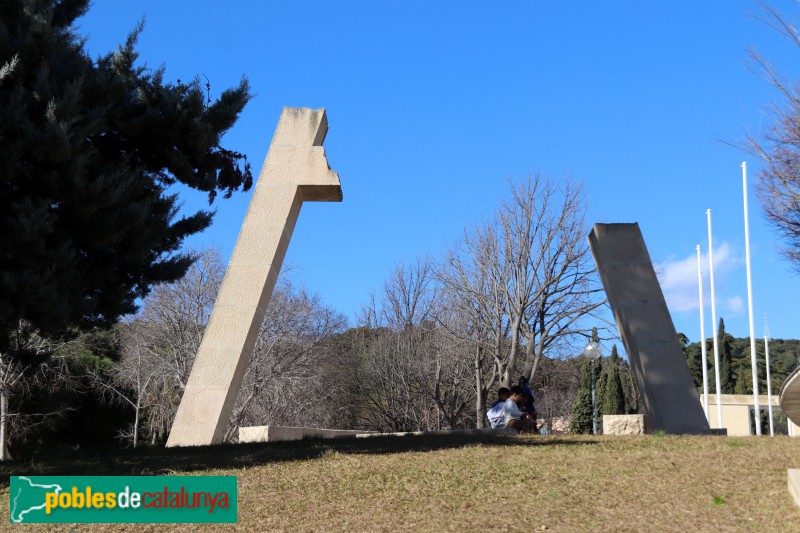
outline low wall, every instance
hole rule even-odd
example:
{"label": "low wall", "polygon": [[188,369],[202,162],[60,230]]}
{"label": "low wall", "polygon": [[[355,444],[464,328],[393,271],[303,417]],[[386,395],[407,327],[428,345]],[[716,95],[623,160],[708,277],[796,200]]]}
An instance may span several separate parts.
{"label": "low wall", "polygon": [[360,430],[345,430],[299,427],[269,426],[256,426],[252,427],[240,427],[239,432],[239,443],[289,441],[300,440],[307,438],[331,438],[353,436],[357,438],[364,438],[390,436],[450,435],[508,434],[517,435],[518,431],[506,428],[490,429],[471,429],[427,431],[383,433]]}
{"label": "low wall", "polygon": [[252,427],[240,427],[239,432],[239,443],[258,442],[271,442],[300,440],[304,438],[330,438],[359,435],[369,433],[362,430],[345,430],[299,427],[268,426],[256,426]]}
{"label": "low wall", "polygon": [[[750,412],[754,405],[754,399],[752,395],[721,394],[720,399],[723,428],[727,429],[727,436],[752,436],[750,424]],[[718,419],[717,414],[717,399],[715,394],[709,394],[709,410],[708,417],[712,428],[716,428]],[[791,420],[787,420],[789,437],[800,436],[800,426],[794,424]],[[767,411],[768,399],[766,395],[759,395],[760,410]],[[773,394],[770,401],[774,407],[773,411],[779,410],[778,396]],[[762,427],[762,434],[769,435],[769,426]],[[700,400],[702,405],[703,398],[701,393]]]}
{"label": "low wall", "polygon": [[519,431],[508,428],[486,428],[482,429],[465,429],[449,430],[427,431],[403,432],[382,433],[376,432],[370,432],[368,433],[360,432],[355,436],[358,438],[381,437],[386,436],[415,436],[438,435],[478,435],[485,434],[508,435],[518,435]]}

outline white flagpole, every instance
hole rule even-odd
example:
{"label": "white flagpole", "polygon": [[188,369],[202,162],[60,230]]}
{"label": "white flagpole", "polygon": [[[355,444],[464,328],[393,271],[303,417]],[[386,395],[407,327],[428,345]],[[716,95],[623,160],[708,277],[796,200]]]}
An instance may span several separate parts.
{"label": "white flagpole", "polygon": [[708,419],[710,415],[709,408],[709,391],[707,365],[707,356],[706,341],[704,321],[704,305],[702,277],[701,258],[701,251],[699,243],[696,247],[697,256],[698,274],[699,298],[700,320],[701,351],[702,357],[703,400],[704,408]]}
{"label": "white flagpole", "polygon": [[772,399],[771,381],[769,349],[768,338],[768,334],[765,332],[764,340],[765,344],[766,369],[767,389],[768,414],[769,420],[769,428],[770,436],[774,436],[773,410]]}
{"label": "white flagpole", "polygon": [[745,241],[746,251],[746,264],[749,320],[751,355],[751,365],[753,389],[754,415],[756,434],[761,435],[761,427],[758,382],[757,364],[756,341],[754,330],[751,272],[748,207],[747,182],[746,162],[742,162],[741,166],[742,170],[744,209]]}
{"label": "white flagpole", "polygon": [[711,210],[707,209],[709,252],[709,264],[712,320],[713,342],[715,377],[718,428],[722,428],[721,389],[718,338],[718,327],[716,319],[715,304],[715,285],[714,280],[713,257],[712,229],[711,218]]}

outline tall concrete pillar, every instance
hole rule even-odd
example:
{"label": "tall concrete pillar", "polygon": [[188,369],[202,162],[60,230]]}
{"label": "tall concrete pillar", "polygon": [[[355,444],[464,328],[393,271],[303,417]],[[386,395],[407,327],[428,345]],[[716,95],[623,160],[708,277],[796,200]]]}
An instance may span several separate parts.
{"label": "tall concrete pillar", "polygon": [[596,224],[589,236],[589,243],[640,392],[642,396],[649,430],[661,430],[673,434],[708,434],[710,429],[684,356],[660,286],[638,224]]}
{"label": "tall concrete pillar", "polygon": [[325,109],[284,108],[261,171],[230,261],[227,269],[167,442],[167,447],[217,444],[222,441],[277,278],[303,202],[308,201],[342,201],[342,191],[337,173],[330,169],[322,146],[328,127]]}

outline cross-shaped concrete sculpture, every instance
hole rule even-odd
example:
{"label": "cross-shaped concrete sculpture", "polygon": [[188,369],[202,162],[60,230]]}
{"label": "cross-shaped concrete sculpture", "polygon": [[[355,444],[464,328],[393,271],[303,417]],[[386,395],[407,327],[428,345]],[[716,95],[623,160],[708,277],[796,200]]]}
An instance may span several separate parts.
{"label": "cross-shaped concrete sculpture", "polygon": [[329,168],[323,146],[328,127],[325,109],[284,108],[250,202],[247,213],[201,343],[167,443],[168,447],[216,444],[222,441],[277,278],[303,202],[308,201],[342,201],[342,193],[338,174]]}

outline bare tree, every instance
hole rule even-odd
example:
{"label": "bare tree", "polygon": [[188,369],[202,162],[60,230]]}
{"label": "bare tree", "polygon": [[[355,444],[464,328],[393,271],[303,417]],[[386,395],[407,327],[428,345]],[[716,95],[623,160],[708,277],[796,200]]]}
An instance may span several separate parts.
{"label": "bare tree", "polygon": [[[527,267],[520,269],[526,287],[527,300],[522,307],[524,314],[522,328],[525,341],[525,359],[522,374],[533,382],[540,361],[546,351],[551,355],[575,353],[574,340],[582,341],[589,336],[592,325],[604,320],[599,311],[604,309],[606,301],[587,242],[589,228],[585,220],[586,205],[581,186],[565,180],[559,184],[538,175],[512,188],[512,202],[506,218],[512,220],[510,225],[523,228],[528,232],[512,231],[513,236],[521,235],[530,243],[524,246],[527,254]],[[533,219],[533,224],[521,224],[520,219]],[[587,318],[592,319],[592,324],[585,323]]]}
{"label": "bare tree", "polygon": [[538,416],[542,419],[543,425],[550,433],[566,430],[572,410],[572,406],[579,387],[580,377],[580,370],[573,362],[543,356],[533,387],[536,392],[536,404]]}
{"label": "bare tree", "polygon": [[9,409],[9,399],[25,385],[23,379],[25,372],[25,367],[11,356],[11,354],[0,352],[0,461],[4,461],[10,459],[8,448],[8,429],[10,416]]}
{"label": "bare tree", "polygon": [[463,240],[447,252],[438,273],[443,290],[443,298],[455,312],[443,324],[453,335],[462,339],[470,354],[474,378],[476,409],[476,425],[480,428],[485,427],[485,416],[487,397],[498,381],[506,375],[510,357],[508,338],[511,325],[507,312],[507,291],[504,283],[507,278],[504,263],[497,261],[500,247],[495,224],[485,223],[471,232],[465,232]]}
{"label": "bare tree", "polygon": [[225,437],[228,442],[234,440],[239,427],[245,425],[283,424],[317,427],[324,424],[327,417],[326,406],[336,391],[322,386],[326,357],[331,353],[323,348],[323,343],[334,334],[341,333],[346,325],[346,317],[321,303],[319,296],[294,286],[290,277],[283,272],[272,296],[254,351],[250,359]]}
{"label": "bare tree", "polygon": [[435,367],[431,382],[433,391],[429,391],[435,401],[439,413],[447,429],[474,426],[475,420],[468,410],[469,406],[475,404],[475,391],[471,384],[473,377],[473,370],[470,359],[463,356],[464,349],[469,349],[468,344],[445,329],[438,327],[430,342],[433,353],[433,362]]}
{"label": "bare tree", "polygon": [[124,440],[128,440],[134,448],[138,447],[141,421],[144,411],[158,401],[158,395],[153,393],[156,384],[163,379],[164,365],[160,354],[156,351],[158,346],[157,341],[153,338],[151,325],[141,320],[132,320],[116,328],[120,335],[121,353],[121,360],[105,371],[95,368],[87,372],[93,385],[100,393],[101,397],[111,402],[129,405],[134,411],[134,421],[127,430],[122,430],[119,436]]}
{"label": "bare tree", "polygon": [[[787,243],[783,251],[796,270],[800,270],[800,85],[782,74],[773,64],[754,50],[749,50],[749,66],[751,71],[764,78],[777,89],[782,98],[781,102],[767,107],[764,111],[769,119],[769,125],[762,131],[755,134],[747,134],[741,148],[760,159],[764,164],[758,175],[759,179],[757,191],[767,217]],[[762,2],[762,16],[757,17],[790,40],[794,45],[800,48],[800,34],[794,24],[775,8]]]}
{"label": "bare tree", "polygon": [[[413,380],[419,390],[419,409],[424,415],[419,422],[419,429],[440,429],[442,425],[450,429],[458,427],[461,423],[469,394],[469,387],[462,386],[470,380],[470,369],[459,352],[463,343],[441,326],[443,314],[452,312],[441,299],[441,291],[436,279],[434,264],[429,258],[423,257],[408,263],[402,262],[396,266],[384,286],[382,302],[382,312],[388,327],[386,333],[392,335],[400,358],[408,360],[408,369],[417,377]],[[436,418],[431,419],[431,400],[434,404]]]}
{"label": "bare tree", "polygon": [[469,384],[472,369],[463,361],[461,340],[450,334],[442,325],[442,313],[453,311],[442,303],[432,260],[424,257],[408,262],[401,262],[392,270],[378,297],[372,295],[369,302],[362,310],[361,317],[364,333],[358,349],[362,363],[356,384],[364,402],[364,408],[358,410],[362,426],[366,428],[393,431],[426,430],[463,427],[472,419],[466,415],[466,408],[472,401]]}
{"label": "bare tree", "polygon": [[421,373],[420,362],[416,354],[404,347],[403,333],[380,328],[367,339],[360,354],[364,360],[357,384],[364,408],[359,410],[360,424],[367,428],[382,431],[411,431],[433,429],[435,423],[431,414],[435,407],[432,401],[425,393],[425,389],[419,378]]}
{"label": "bare tree", "polygon": [[434,428],[438,422],[435,402],[425,387],[430,354],[426,342],[433,328],[433,308],[432,265],[428,259],[422,258],[408,264],[401,262],[392,270],[379,295],[372,294],[367,304],[362,307],[359,320],[364,332],[357,348],[361,364],[355,384],[361,398],[361,408],[357,407],[359,425],[369,429],[388,431],[408,431]]}
{"label": "bare tree", "polygon": [[19,403],[34,390],[39,390],[47,394],[51,394],[60,389],[75,391],[78,387],[77,379],[69,364],[74,347],[82,342],[83,336],[67,340],[52,339],[44,336],[21,320],[12,336],[15,354],[0,352],[0,461],[11,459],[7,446],[11,439],[21,440],[43,425],[48,426],[56,419],[63,417],[71,408],[66,405],[51,411],[22,413],[9,410],[12,396]]}
{"label": "bare tree", "polygon": [[534,380],[539,362],[546,351],[568,343],[572,337],[586,335],[587,329],[582,320],[603,306],[601,290],[586,242],[585,202],[580,186],[565,179],[557,182],[538,173],[512,185],[510,199],[502,204],[492,219],[464,235],[464,239],[447,253],[439,277],[449,299],[460,311],[460,335],[472,344],[475,379],[477,424],[483,428],[486,397],[497,384],[510,385],[512,374],[518,371],[520,352],[525,353],[523,374]]}
{"label": "bare tree", "polygon": [[424,256],[409,264],[401,262],[393,269],[388,280],[384,283],[382,308],[380,312],[387,327],[397,330],[405,330],[432,320],[435,292],[432,261]]}
{"label": "bare tree", "polygon": [[165,437],[173,421],[224,273],[224,267],[218,249],[208,249],[196,253],[197,259],[183,278],[172,283],[157,285],[145,300],[140,313],[119,326],[121,360],[104,371],[95,370],[90,372],[94,386],[108,399],[130,405],[134,412],[134,420],[130,428],[122,433],[122,437],[136,447],[143,432],[152,444]]}
{"label": "bare tree", "polygon": [[[101,374],[95,373],[95,386],[108,398],[130,406],[135,413],[131,427],[121,435],[136,447],[143,432],[153,444],[164,437],[171,426],[197,352],[223,276],[224,267],[216,249],[198,252],[198,258],[182,280],[155,287],[144,303],[140,315],[120,326],[121,360]],[[323,414],[327,393],[318,387],[323,351],[318,349],[321,343],[331,335],[342,330],[346,322],[343,316],[322,305],[318,296],[294,287],[284,271],[274,292],[243,382],[226,436],[227,441],[233,440],[239,425],[293,421],[302,423],[309,414],[308,405],[317,406],[317,415]]]}
{"label": "bare tree", "polygon": [[225,268],[218,249],[207,249],[195,253],[197,259],[183,278],[172,283],[157,285],[145,301],[138,318],[149,325],[149,334],[158,346],[158,350],[164,363],[163,371],[182,392],[185,388],[189,375],[224,274]]}

